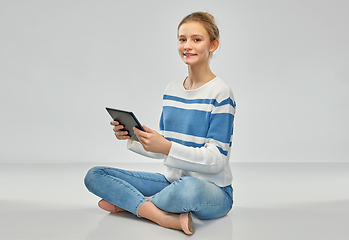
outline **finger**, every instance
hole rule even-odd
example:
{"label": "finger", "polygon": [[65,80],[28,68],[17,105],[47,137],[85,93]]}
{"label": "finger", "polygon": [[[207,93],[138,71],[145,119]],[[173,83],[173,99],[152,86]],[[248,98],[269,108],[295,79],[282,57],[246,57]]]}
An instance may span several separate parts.
{"label": "finger", "polygon": [[124,127],[123,125],[118,125],[114,127],[113,130],[115,132],[119,131],[125,128]]}
{"label": "finger", "polygon": [[144,146],[142,147],[146,147],[145,143],[145,139],[141,138],[138,138],[139,142]]}
{"label": "finger", "polygon": [[121,140],[130,138],[130,136],[129,136],[127,131],[118,131],[120,132],[116,132],[115,135],[117,138],[117,139]]}
{"label": "finger", "polygon": [[117,139],[120,140],[125,140],[130,138],[131,137],[127,135],[125,136],[117,136]]}
{"label": "finger", "polygon": [[155,131],[150,128],[144,125],[143,124],[143,128],[146,132],[151,133]]}
{"label": "finger", "polygon": [[143,129],[147,132],[149,132],[150,128],[149,128],[144,125],[143,124]]}
{"label": "finger", "polygon": [[128,133],[128,131],[124,130],[123,131],[119,131],[115,132],[115,135],[119,135],[120,136],[129,134]]}
{"label": "finger", "polygon": [[133,128],[134,133],[138,136],[139,135],[139,131],[140,131],[138,128],[134,127]]}
{"label": "finger", "polygon": [[147,137],[147,133],[135,127],[134,126],[133,130],[137,137],[138,138],[146,138]]}
{"label": "finger", "polygon": [[119,122],[117,121],[111,121],[110,124],[114,126],[120,125],[119,124]]}

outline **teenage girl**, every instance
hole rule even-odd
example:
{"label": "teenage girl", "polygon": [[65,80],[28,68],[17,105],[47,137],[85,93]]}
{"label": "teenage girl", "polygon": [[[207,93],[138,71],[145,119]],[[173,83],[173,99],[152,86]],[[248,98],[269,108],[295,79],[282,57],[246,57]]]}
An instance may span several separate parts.
{"label": "teenage girl", "polygon": [[181,230],[186,234],[190,235],[195,232],[191,214],[201,219],[209,219],[218,218],[226,215],[232,207],[233,202],[232,193],[232,175],[229,163],[229,159],[232,143],[235,103],[231,89],[218,77],[211,70],[209,64],[210,58],[219,45],[219,31],[212,15],[202,12],[195,12],[185,17],[178,26],[178,51],[181,58],[188,67],[188,76],[184,79],[170,83],[165,90],[163,97],[163,108],[160,123],[160,133],[144,126],[145,132],[135,128],[133,129],[139,141],[130,140],[127,131],[122,131],[124,126],[115,121],[111,122],[116,138],[120,140],[128,140],[127,147],[132,151],[150,157],[163,159],[165,167],[164,174],[130,171],[107,167],[95,167],[89,170],[85,178],[85,184],[89,191],[102,198],[97,205],[101,208],[112,213],[126,211],[150,220],[164,227]]}

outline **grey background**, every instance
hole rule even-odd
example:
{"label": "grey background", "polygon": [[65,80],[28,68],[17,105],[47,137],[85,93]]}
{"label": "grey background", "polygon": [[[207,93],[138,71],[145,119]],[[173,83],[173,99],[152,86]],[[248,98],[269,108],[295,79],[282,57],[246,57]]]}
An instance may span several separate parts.
{"label": "grey background", "polygon": [[0,102],[1,106],[0,143],[0,162],[126,162],[153,161],[126,151],[126,142],[118,142],[113,135],[109,116],[105,110],[106,106],[134,111],[142,123],[157,130],[161,109],[162,92],[168,83],[186,76],[187,68],[178,56],[177,49],[176,28],[182,17],[194,11],[208,11],[215,16],[221,32],[221,45],[211,61],[212,70],[233,88],[237,104],[232,162],[348,162],[348,120],[349,60],[348,1],[287,0],[243,1],[110,1],[80,1],[0,0]]}

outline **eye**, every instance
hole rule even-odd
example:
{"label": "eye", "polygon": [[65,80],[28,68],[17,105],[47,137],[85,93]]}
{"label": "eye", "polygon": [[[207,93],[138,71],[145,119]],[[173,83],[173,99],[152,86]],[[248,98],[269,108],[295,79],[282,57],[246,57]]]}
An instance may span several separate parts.
{"label": "eye", "polygon": [[183,38],[179,38],[179,42],[184,42],[187,41]]}
{"label": "eye", "polygon": [[202,40],[198,38],[197,38],[193,41],[198,42]]}

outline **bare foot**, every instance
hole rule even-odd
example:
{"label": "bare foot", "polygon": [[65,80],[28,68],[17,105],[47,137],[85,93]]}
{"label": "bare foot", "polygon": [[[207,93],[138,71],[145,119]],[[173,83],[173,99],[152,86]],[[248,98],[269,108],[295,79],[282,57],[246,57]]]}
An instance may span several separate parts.
{"label": "bare foot", "polygon": [[114,205],[110,203],[103,199],[99,201],[98,206],[102,209],[109,212],[113,213],[120,212],[125,212],[125,210]]}
{"label": "bare foot", "polygon": [[161,222],[158,224],[161,226],[174,229],[181,230],[186,234],[189,235],[193,235],[195,232],[195,230],[191,215],[191,213],[187,213],[177,214],[165,212],[165,216]]}
{"label": "bare foot", "polygon": [[194,234],[195,231],[193,222],[190,213],[184,213],[180,214],[170,213],[162,210],[156,207],[152,202],[148,201],[146,201],[139,207],[138,214],[142,217],[150,220],[158,224],[163,227],[168,228],[180,230],[182,230],[185,234],[190,235]]}
{"label": "bare foot", "polygon": [[183,213],[179,215],[180,226],[181,224],[182,229],[187,235],[191,235],[195,233],[195,230],[193,222],[191,215],[191,213]]}

